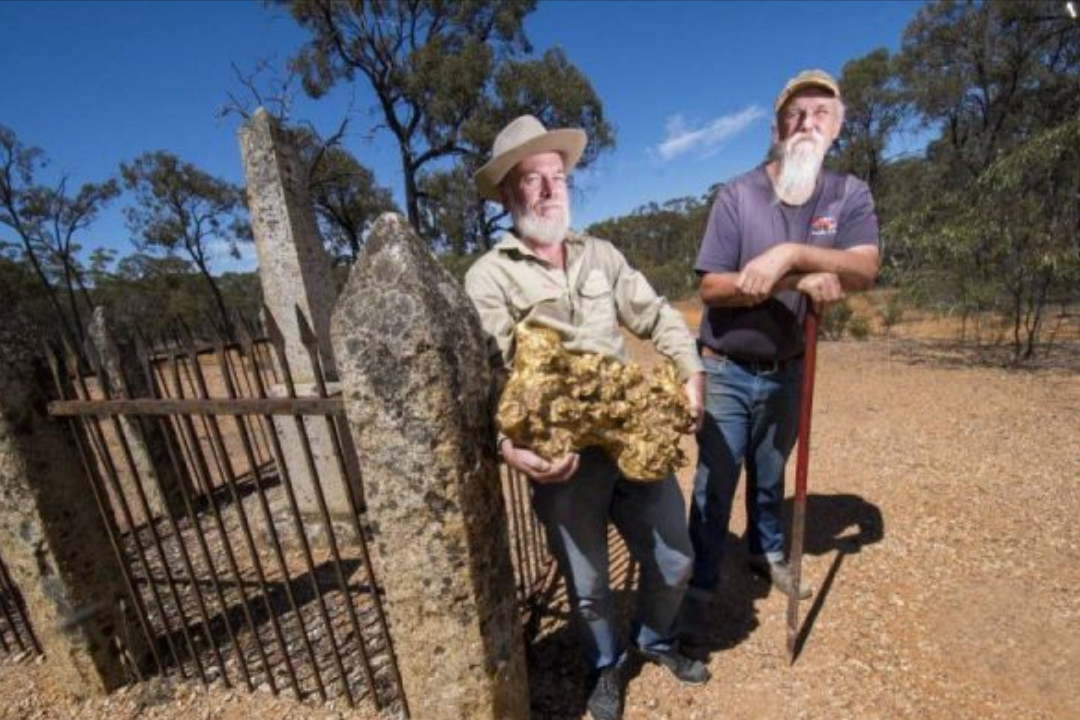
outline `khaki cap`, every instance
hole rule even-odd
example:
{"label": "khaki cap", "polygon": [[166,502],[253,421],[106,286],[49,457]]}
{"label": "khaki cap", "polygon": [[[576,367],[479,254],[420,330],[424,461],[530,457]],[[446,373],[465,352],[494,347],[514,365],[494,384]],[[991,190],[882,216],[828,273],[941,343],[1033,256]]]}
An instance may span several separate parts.
{"label": "khaki cap", "polygon": [[810,69],[803,71],[788,81],[776,98],[774,105],[774,112],[779,113],[791,96],[800,91],[809,88],[820,88],[831,92],[838,100],[841,94],[839,85],[833,77],[821,69]]}

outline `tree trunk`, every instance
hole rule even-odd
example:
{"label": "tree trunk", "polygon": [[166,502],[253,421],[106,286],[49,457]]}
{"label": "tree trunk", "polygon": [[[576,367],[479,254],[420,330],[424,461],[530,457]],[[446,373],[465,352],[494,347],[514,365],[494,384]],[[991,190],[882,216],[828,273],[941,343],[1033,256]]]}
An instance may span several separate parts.
{"label": "tree trunk", "polygon": [[209,285],[211,291],[215,302],[222,325],[229,339],[231,340],[235,339],[235,334],[226,304],[215,281],[209,271],[209,268],[203,263],[196,259],[197,266]]}
{"label": "tree trunk", "polygon": [[78,301],[74,286],[72,266],[66,256],[62,260],[64,268],[64,273],[65,287],[74,322],[79,334],[79,338],[80,342],[84,342],[82,331],[84,324],[81,318],[81,314],[77,306]]}
{"label": "tree trunk", "polygon": [[401,147],[401,157],[404,183],[405,187],[405,196],[407,216],[410,223],[417,232],[421,231],[418,192],[416,177],[416,168],[413,161],[413,154],[410,147],[403,143]]}
{"label": "tree trunk", "polygon": [[45,291],[60,323],[63,332],[70,341],[77,344],[81,349],[82,343],[81,327],[78,333],[74,332],[70,322],[65,313],[52,285],[49,281],[27,237],[20,233],[20,238],[23,242],[24,248],[34,270]]}

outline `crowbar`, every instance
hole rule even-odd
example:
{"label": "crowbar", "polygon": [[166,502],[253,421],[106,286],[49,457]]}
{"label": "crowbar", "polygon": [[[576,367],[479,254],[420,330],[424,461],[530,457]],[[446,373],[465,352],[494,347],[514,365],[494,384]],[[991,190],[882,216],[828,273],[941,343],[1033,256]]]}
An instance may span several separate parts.
{"label": "crowbar", "polygon": [[819,316],[812,303],[809,304],[804,323],[804,357],[801,389],[796,470],[796,481],[790,556],[789,560],[792,576],[792,591],[789,595],[787,611],[787,648],[789,664],[794,664],[799,633],[799,590],[801,586],[801,577],[806,515],[806,500],[810,437]]}

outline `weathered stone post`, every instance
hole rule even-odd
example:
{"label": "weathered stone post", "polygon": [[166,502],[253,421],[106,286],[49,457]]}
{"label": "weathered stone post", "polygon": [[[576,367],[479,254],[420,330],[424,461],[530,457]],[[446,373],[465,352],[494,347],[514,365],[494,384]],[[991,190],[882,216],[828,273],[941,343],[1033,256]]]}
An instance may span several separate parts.
{"label": "weathered stone post", "polygon": [[39,361],[40,347],[12,304],[0,301],[0,546],[14,581],[22,591],[33,628],[40,641],[56,686],[76,696],[106,692],[128,681],[115,641],[125,639],[133,658],[142,658],[145,648],[142,631],[119,611],[126,596],[120,567],[109,540],[107,529],[95,503],[73,442],[62,422],[47,417],[45,388],[48,382]]}
{"label": "weathered stone post", "polygon": [[[160,517],[169,511],[173,517],[183,517],[185,511],[181,483],[188,483],[186,487],[190,495],[196,494],[189,481],[170,460],[165,431],[158,422],[151,421],[141,426],[132,416],[119,416],[119,423],[128,445],[152,513]],[[89,329],[89,335],[100,361],[100,367],[109,385],[113,399],[147,398],[152,396],[147,378],[139,365],[135,347],[125,338],[117,338],[109,325],[104,307],[95,307]],[[125,472],[121,481],[127,480],[129,475]]]}
{"label": "weathered stone post", "polygon": [[461,287],[433,257],[403,218],[388,213],[377,221],[333,314],[332,336],[344,391],[346,412],[364,472],[369,524],[381,566],[388,618],[410,710],[415,720],[524,720],[529,714],[524,648],[516,608],[507,526],[493,439],[488,359],[478,317]]}
{"label": "weathered stone post", "polygon": [[[329,260],[317,228],[313,206],[308,193],[304,166],[286,131],[261,107],[240,130],[239,137],[246,178],[248,200],[265,305],[285,339],[285,354],[299,394],[314,394],[315,370],[302,340],[296,314],[298,307],[314,328],[328,381],[336,380],[337,373],[329,337],[330,317],[336,293]],[[334,456],[332,440],[323,418],[306,418],[305,425],[330,513],[342,520],[350,510],[343,479]],[[275,422],[290,476],[293,480],[301,513],[311,520],[319,516],[318,504],[293,418],[283,417]],[[345,439],[344,458],[352,478],[360,477],[350,439]],[[269,388],[273,395],[284,396],[284,384]],[[320,530],[318,522],[307,523],[312,530]],[[362,497],[361,487],[353,485],[357,497]],[[332,381],[330,391],[338,389]]]}
{"label": "weathered stone post", "polygon": [[260,107],[238,133],[247,184],[247,192],[264,300],[285,337],[288,359],[298,382],[312,382],[314,377],[307,352],[301,341],[294,308],[299,307],[310,321],[320,341],[320,350],[331,377],[335,375],[329,336],[330,317],[336,293],[331,275],[331,265],[320,236],[306,182],[306,170],[292,142],[274,118]]}

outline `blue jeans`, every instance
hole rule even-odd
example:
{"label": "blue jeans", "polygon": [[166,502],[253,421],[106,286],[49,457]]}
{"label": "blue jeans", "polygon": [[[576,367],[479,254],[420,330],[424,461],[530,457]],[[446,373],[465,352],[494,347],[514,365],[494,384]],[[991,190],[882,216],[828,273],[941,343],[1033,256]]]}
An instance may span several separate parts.
{"label": "blue jeans", "polygon": [[610,517],[640,568],[638,606],[631,634],[638,647],[657,653],[674,648],[676,619],[692,568],[692,549],[687,531],[685,503],[674,475],[657,482],[634,482],[624,478],[613,461],[597,447],[583,450],[578,472],[565,483],[547,484],[531,483],[534,508],[546,530],[547,538],[567,583],[571,604],[585,628],[586,655],[591,667],[598,670],[616,663],[624,652],[615,627],[615,611],[610,584],[607,528]]}
{"label": "blue jeans", "polygon": [[698,435],[699,457],[695,475],[689,526],[695,554],[694,570],[688,593],[700,599],[711,597],[716,592],[735,490],[742,465],[746,467],[747,542],[750,555],[764,555],[774,561],[784,558],[784,536],[781,518],[785,463],[797,438],[799,394],[803,362],[795,361],[776,371],[754,371],[727,359],[707,357],[702,358],[706,372],[706,421]]}

